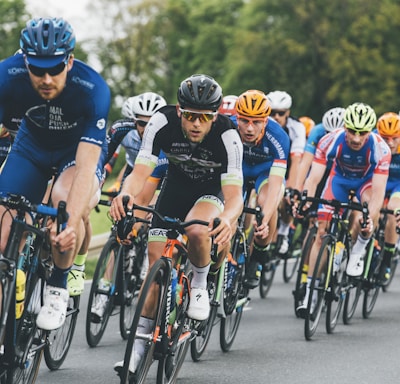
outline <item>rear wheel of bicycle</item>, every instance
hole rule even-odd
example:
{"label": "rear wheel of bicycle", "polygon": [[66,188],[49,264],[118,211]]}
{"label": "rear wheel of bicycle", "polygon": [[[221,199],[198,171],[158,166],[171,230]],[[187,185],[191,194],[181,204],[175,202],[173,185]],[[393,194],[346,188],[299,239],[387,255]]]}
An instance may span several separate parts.
{"label": "rear wheel of bicycle", "polygon": [[[328,263],[327,261],[329,257],[331,249],[331,238],[324,238],[316,262],[310,286],[310,290],[305,317],[305,322],[304,331],[306,340],[311,340],[318,326],[322,312],[325,300],[325,298],[328,275]],[[315,306],[311,312],[314,293],[317,297]],[[320,277],[318,274],[320,270]]]}
{"label": "rear wheel of bicycle", "polygon": [[[86,339],[89,346],[94,347],[98,345],[104,333],[110,316],[114,307],[114,293],[109,290],[105,291],[99,287],[100,280],[104,277],[107,269],[107,274],[111,274],[110,269],[112,272],[111,287],[115,287],[116,271],[118,268],[118,253],[120,246],[118,242],[114,236],[111,236],[104,246],[98,260],[93,278],[88,301],[86,321]],[[96,314],[92,313],[92,309],[97,300],[105,300],[103,315],[100,317]]]}
{"label": "rear wheel of bicycle", "polygon": [[296,226],[296,227],[287,256],[284,258],[283,273],[283,278],[284,282],[288,283],[292,278],[296,272],[299,263],[301,258],[302,248],[304,238],[306,234],[307,229],[303,227],[303,223],[299,221]]}
{"label": "rear wheel of bicycle", "polygon": [[210,300],[210,313],[208,319],[204,321],[200,322],[196,325],[197,335],[192,341],[190,347],[191,357],[194,362],[198,362],[203,354],[206,348],[211,335],[214,324],[217,314],[218,309],[218,305],[216,301],[218,277],[220,273],[223,273],[221,266],[217,275],[209,274],[207,280],[207,287]]}
{"label": "rear wheel of bicycle", "polygon": [[388,289],[392,281],[396,271],[400,256],[399,253],[399,248],[398,250],[396,246],[396,250],[391,260],[390,273],[390,277],[382,286],[383,293],[384,291],[385,293]]}
{"label": "rear wheel of bicycle", "polygon": [[268,251],[268,260],[262,264],[261,277],[260,279],[259,290],[261,298],[266,298],[270,289],[272,285],[276,269],[280,261],[274,254],[274,247],[271,247],[272,249]]}
{"label": "rear wheel of bicycle", "polygon": [[343,304],[345,296],[345,291],[347,283],[347,277],[345,271],[347,265],[348,253],[346,248],[344,248],[341,263],[338,271],[333,273],[333,275],[330,281],[330,289],[326,296],[327,296],[326,301],[327,306],[326,315],[326,330],[328,334],[333,333],[338,321]]}
{"label": "rear wheel of bicycle", "polygon": [[372,312],[377,300],[379,293],[380,289],[380,285],[379,285],[375,283],[368,283],[372,285],[368,288],[364,288],[364,294],[362,310],[362,314],[364,319],[365,319],[369,318]]}
{"label": "rear wheel of bicycle", "polygon": [[298,268],[295,288],[293,292],[294,298],[294,309],[296,317],[300,317],[299,316],[297,309],[303,302],[306,290],[308,266],[308,263],[310,252],[315,240],[317,231],[317,226],[312,226],[308,231],[302,250],[300,263]]}
{"label": "rear wheel of bicycle", "polygon": [[66,319],[62,327],[56,330],[50,332],[47,339],[49,343],[46,346],[44,350],[44,357],[46,365],[51,370],[58,370],[63,363],[69,351],[76,326],[79,310],[80,296],[69,297]]}
{"label": "rear wheel of bicycle", "polygon": [[[121,384],[135,383],[136,384],[142,383],[145,381],[148,371],[154,360],[154,354],[157,342],[159,341],[159,337],[163,337],[159,333],[164,331],[160,327],[163,317],[165,309],[167,292],[168,286],[167,287],[170,272],[170,268],[167,261],[163,259],[159,259],[154,264],[150,270],[143,284],[143,287],[137,303],[135,314],[129,334],[124,357],[124,362],[123,366],[118,372],[121,379]],[[152,329],[148,334],[138,333],[139,320],[144,315],[145,302],[150,293],[158,298],[156,302],[156,307],[154,308],[155,318]],[[144,352],[140,360],[136,365],[136,369],[134,373],[130,373],[129,368],[129,364],[135,342],[144,343]]]}

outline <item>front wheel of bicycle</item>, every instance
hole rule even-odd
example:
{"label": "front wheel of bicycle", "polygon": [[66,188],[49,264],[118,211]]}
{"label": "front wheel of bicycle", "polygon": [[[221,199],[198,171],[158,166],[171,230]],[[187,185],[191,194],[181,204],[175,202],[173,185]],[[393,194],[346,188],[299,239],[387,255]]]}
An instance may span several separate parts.
{"label": "front wheel of bicycle", "polygon": [[[126,384],[130,383],[141,384],[145,381],[148,372],[154,360],[154,352],[157,344],[163,336],[163,329],[161,329],[161,323],[164,315],[168,286],[170,271],[170,267],[167,261],[161,258],[154,263],[145,280],[142,287],[143,287],[138,300],[135,313],[129,334],[124,357],[124,364],[118,372],[121,379],[121,384]],[[139,320],[143,317],[148,318],[148,314],[144,312],[146,299],[151,294],[157,298],[154,308],[155,318],[152,324],[152,329],[147,333],[140,332]],[[143,354],[135,365],[135,373],[129,372],[129,365],[135,343],[141,343],[144,350]]]}
{"label": "front wheel of bicycle", "polygon": [[362,282],[358,279],[349,279],[349,287],[346,291],[346,294],[344,302],[343,311],[343,323],[346,325],[350,324],[356,310],[361,293],[362,289]]}
{"label": "front wheel of bicycle", "polygon": [[80,296],[69,297],[66,319],[62,327],[56,330],[50,332],[47,339],[48,343],[44,350],[44,357],[47,367],[51,370],[58,370],[63,363],[69,351],[76,326],[79,310]]}
{"label": "front wheel of bicycle", "polygon": [[345,297],[345,293],[347,284],[347,276],[345,271],[347,264],[348,257],[348,253],[346,248],[344,248],[341,263],[339,267],[338,271],[334,272],[330,280],[330,286],[329,292],[327,292],[326,302],[327,306],[326,313],[326,330],[328,334],[333,333],[338,321]]}
{"label": "front wheel of bicycle", "polygon": [[382,288],[383,292],[387,292],[395,274],[396,268],[397,270],[397,265],[399,261],[400,256],[399,253],[400,252],[399,249],[398,250],[396,246],[396,250],[395,253],[391,259],[390,274],[390,278],[386,281],[383,283]]}
{"label": "front wheel of bicycle", "polygon": [[[329,280],[328,271],[328,262],[332,244],[332,240],[329,238],[324,238],[317,258],[310,286],[310,290],[305,317],[304,331],[306,340],[310,341],[318,326],[324,305],[327,284],[327,280]],[[314,297],[314,303],[312,302]]]}
{"label": "front wheel of bicycle", "polygon": [[362,310],[362,314],[364,319],[365,319],[369,318],[376,303],[379,293],[380,289],[380,285],[376,283],[368,283],[372,285],[369,287],[364,288],[364,294]]}
{"label": "front wheel of bicycle", "polygon": [[[115,236],[111,236],[107,241],[102,250],[99,257],[94,274],[88,300],[86,323],[86,338],[87,342],[90,347],[96,347],[100,341],[104,333],[110,316],[114,306],[114,292],[112,292],[110,288],[105,288],[101,281],[107,273],[110,286],[115,288],[116,285],[115,280],[117,274],[115,270],[118,268],[118,253],[120,246]],[[92,310],[96,310],[96,306],[101,304],[103,312],[102,316]]]}
{"label": "front wheel of bicycle", "polygon": [[304,223],[298,221],[296,227],[290,247],[287,255],[284,259],[283,272],[283,279],[285,283],[289,283],[292,278],[296,272],[299,263],[301,258],[303,241],[306,234],[306,228],[303,228]]}
{"label": "front wheel of bicycle", "polygon": [[262,264],[261,277],[260,279],[259,290],[261,298],[266,298],[270,289],[272,285],[275,273],[280,261],[271,251],[268,251],[268,260]]}

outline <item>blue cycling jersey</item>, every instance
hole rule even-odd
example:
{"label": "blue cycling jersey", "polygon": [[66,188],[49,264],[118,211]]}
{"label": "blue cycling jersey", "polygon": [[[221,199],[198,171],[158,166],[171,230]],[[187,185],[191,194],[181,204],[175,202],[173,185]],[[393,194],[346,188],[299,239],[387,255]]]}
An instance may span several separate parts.
{"label": "blue cycling jersey", "polygon": [[[47,184],[48,178],[54,168],[60,172],[74,164],[77,147],[80,142],[86,142],[102,147],[102,155],[98,163],[97,175],[100,179],[107,148],[106,137],[106,123],[110,102],[110,91],[106,83],[99,74],[87,65],[78,60],[74,60],[73,65],[67,76],[65,87],[58,97],[51,100],[43,100],[32,86],[22,53],[6,59],[0,63],[0,122],[11,131],[18,131],[13,147],[0,178],[0,192],[11,192],[23,194],[33,202],[40,201],[43,190]],[[19,169],[18,175],[14,169]]]}

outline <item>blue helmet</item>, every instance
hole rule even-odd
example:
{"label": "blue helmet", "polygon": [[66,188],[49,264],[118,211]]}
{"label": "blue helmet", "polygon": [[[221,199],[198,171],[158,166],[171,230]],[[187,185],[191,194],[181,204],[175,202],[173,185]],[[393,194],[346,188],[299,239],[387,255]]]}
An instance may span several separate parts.
{"label": "blue helmet", "polygon": [[62,18],[38,18],[28,21],[25,28],[21,31],[20,44],[21,49],[26,56],[28,63],[40,67],[50,67],[56,65],[65,60],[75,47],[76,40],[74,32],[70,24]]}

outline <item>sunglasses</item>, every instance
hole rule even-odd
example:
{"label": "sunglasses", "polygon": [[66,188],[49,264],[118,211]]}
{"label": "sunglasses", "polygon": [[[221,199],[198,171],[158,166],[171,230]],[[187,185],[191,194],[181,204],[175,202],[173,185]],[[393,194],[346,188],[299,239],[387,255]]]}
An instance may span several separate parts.
{"label": "sunglasses", "polygon": [[282,117],[283,116],[285,115],[286,111],[278,110],[271,110],[271,116],[273,116],[277,114]]}
{"label": "sunglasses", "polygon": [[251,123],[251,124],[256,125],[265,124],[265,120],[262,120],[258,118],[255,119],[249,118],[246,117],[246,118],[239,116],[238,115],[238,120],[243,124],[247,125]]}
{"label": "sunglasses", "polygon": [[353,135],[365,136],[371,132],[369,131],[358,131],[348,128],[346,128],[348,132],[349,132]]}
{"label": "sunglasses", "polygon": [[63,72],[67,64],[67,61],[60,63],[53,67],[47,68],[38,67],[30,64],[28,64],[28,68],[31,73],[35,76],[39,77],[43,77],[47,72],[50,76],[56,76]]}
{"label": "sunglasses", "polygon": [[146,127],[146,126],[148,123],[148,121],[140,120],[136,120],[136,124],[141,127]]}
{"label": "sunglasses", "polygon": [[198,113],[191,111],[186,110],[179,108],[181,109],[179,109],[183,116],[183,117],[189,121],[194,121],[197,119],[201,120],[199,121],[202,122],[208,122],[212,120],[217,113],[218,112],[206,113]]}

